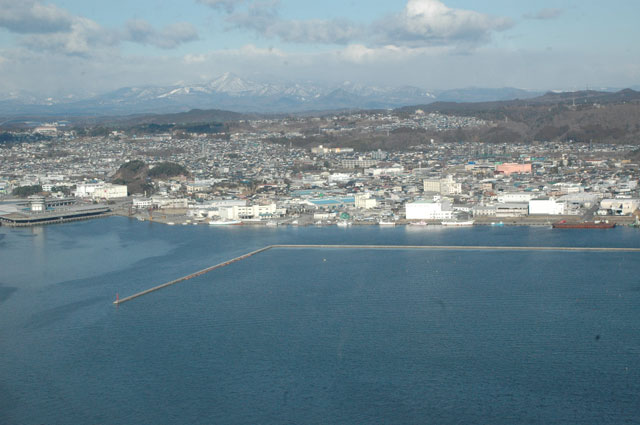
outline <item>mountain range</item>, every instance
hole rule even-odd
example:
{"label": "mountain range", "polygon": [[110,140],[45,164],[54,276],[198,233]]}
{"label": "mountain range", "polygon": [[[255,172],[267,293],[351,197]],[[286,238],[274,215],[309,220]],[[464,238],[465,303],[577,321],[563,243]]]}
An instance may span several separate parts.
{"label": "mountain range", "polygon": [[199,84],[179,84],[168,86],[127,87],[103,94],[82,98],[70,95],[59,98],[42,97],[23,91],[0,94],[0,116],[33,115],[119,115],[149,113],[171,113],[184,112],[193,109],[222,109],[236,112],[275,113],[357,109],[386,109],[418,104],[426,104],[438,101],[471,102],[532,98],[542,93],[512,88],[487,89],[483,88],[470,88],[441,91],[431,91],[412,86],[388,87],[370,86],[347,81],[333,86],[314,83],[277,84],[252,81],[227,72],[210,82]]}

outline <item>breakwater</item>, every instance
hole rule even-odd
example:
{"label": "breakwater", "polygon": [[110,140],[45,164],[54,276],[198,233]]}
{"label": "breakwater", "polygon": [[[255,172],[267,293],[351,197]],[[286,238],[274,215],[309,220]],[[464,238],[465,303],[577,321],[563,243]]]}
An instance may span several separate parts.
{"label": "breakwater", "polygon": [[640,248],[598,247],[560,247],[538,246],[496,246],[464,245],[352,245],[330,244],[273,244],[250,252],[215,265],[134,294],[114,301],[114,304],[118,305],[176,284],[199,276],[248,258],[271,249],[349,249],[372,250],[393,250],[470,251],[546,251],[608,253],[617,252],[621,253],[626,252],[640,253]]}

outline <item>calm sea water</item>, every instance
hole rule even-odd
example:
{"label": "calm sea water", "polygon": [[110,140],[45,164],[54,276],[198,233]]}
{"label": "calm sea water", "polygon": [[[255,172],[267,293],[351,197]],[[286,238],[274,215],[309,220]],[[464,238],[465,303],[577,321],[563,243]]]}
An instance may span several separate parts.
{"label": "calm sea water", "polygon": [[370,424],[575,424],[611,424],[640,423],[640,253],[433,251],[375,251],[275,249],[117,307],[112,305],[116,292],[125,296],[271,243],[427,244],[640,247],[640,231],[623,228],[605,231],[560,230],[521,227],[444,229],[440,228],[214,228],[143,223],[121,217],[29,229],[0,229],[0,424]]}

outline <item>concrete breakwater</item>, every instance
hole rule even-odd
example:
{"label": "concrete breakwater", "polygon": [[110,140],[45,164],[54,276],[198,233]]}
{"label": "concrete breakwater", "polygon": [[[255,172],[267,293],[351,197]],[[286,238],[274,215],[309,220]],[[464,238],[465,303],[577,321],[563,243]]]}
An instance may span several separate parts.
{"label": "concrete breakwater", "polygon": [[349,249],[372,250],[421,250],[444,251],[552,251],[571,252],[610,253],[615,252],[640,253],[640,248],[600,247],[565,247],[533,246],[481,246],[459,245],[347,245],[325,244],[276,244],[266,246],[262,248],[245,254],[204,269],[159,285],[115,301],[114,304],[118,305],[178,283],[194,278],[253,256],[271,249]]}

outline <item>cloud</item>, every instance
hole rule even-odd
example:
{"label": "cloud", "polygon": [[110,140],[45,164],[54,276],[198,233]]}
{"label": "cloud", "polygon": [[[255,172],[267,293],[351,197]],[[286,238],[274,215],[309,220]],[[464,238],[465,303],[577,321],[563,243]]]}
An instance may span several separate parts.
{"label": "cloud", "polygon": [[196,40],[198,39],[198,32],[192,24],[184,22],[176,23],[167,26],[159,30],[157,30],[147,22],[143,20],[136,19],[127,22],[123,34],[123,39],[129,41],[146,45],[150,45],[165,49],[172,49],[183,43]]}
{"label": "cloud", "polygon": [[232,28],[248,29],[266,38],[277,38],[283,41],[293,43],[328,44],[345,45],[357,43],[370,47],[394,45],[399,46],[421,47],[442,45],[477,46],[489,41],[493,32],[509,29],[514,23],[508,18],[496,17],[469,10],[455,9],[449,8],[439,0],[409,0],[402,12],[370,24],[357,24],[345,19],[319,20],[285,20],[278,15],[277,2],[254,2],[245,9],[231,14],[226,19]]}
{"label": "cloud", "polygon": [[553,19],[559,16],[563,13],[563,9],[551,8],[542,9],[535,13],[529,13],[522,16],[526,19],[539,20],[548,20]]}
{"label": "cloud", "polygon": [[130,20],[123,28],[117,29],[107,28],[88,18],[73,15],[53,5],[45,4],[38,0],[0,0],[0,26],[20,35],[18,44],[35,51],[47,51],[60,54],[89,57],[100,53],[99,49],[114,48],[126,41],[153,46],[164,49],[172,49],[184,43],[198,39],[198,33],[193,25],[183,22],[175,23],[160,29],[156,29],[144,20]]}
{"label": "cloud", "polygon": [[22,37],[21,44],[33,50],[40,51],[50,51],[67,55],[92,56],[96,49],[106,47],[113,47],[119,43],[120,38],[117,32],[106,29],[95,22],[89,19],[81,17],[74,17],[69,31],[65,32],[57,32],[49,34],[33,34]]}
{"label": "cloud", "polygon": [[418,47],[440,45],[458,45],[475,46],[489,42],[492,33],[505,30],[513,26],[513,22],[508,18],[496,17],[469,10],[449,8],[439,0],[409,0],[405,8],[400,14],[385,20],[379,21],[375,24],[374,38],[378,44],[391,44]]}
{"label": "cloud", "polygon": [[215,9],[220,9],[225,11],[230,14],[235,8],[238,5],[245,2],[245,0],[197,0],[197,2],[211,7]]}
{"label": "cloud", "polygon": [[330,44],[345,44],[362,36],[362,30],[347,20],[285,20],[279,17],[276,9],[271,4],[257,3],[252,5],[245,11],[233,14],[227,20],[233,27],[251,30],[267,38],[277,38],[283,41],[293,43]]}
{"label": "cloud", "polygon": [[72,15],[52,4],[44,4],[36,0],[0,0],[0,26],[7,29],[12,32],[23,34],[34,33],[50,33],[62,31],[70,31],[73,20]]}

